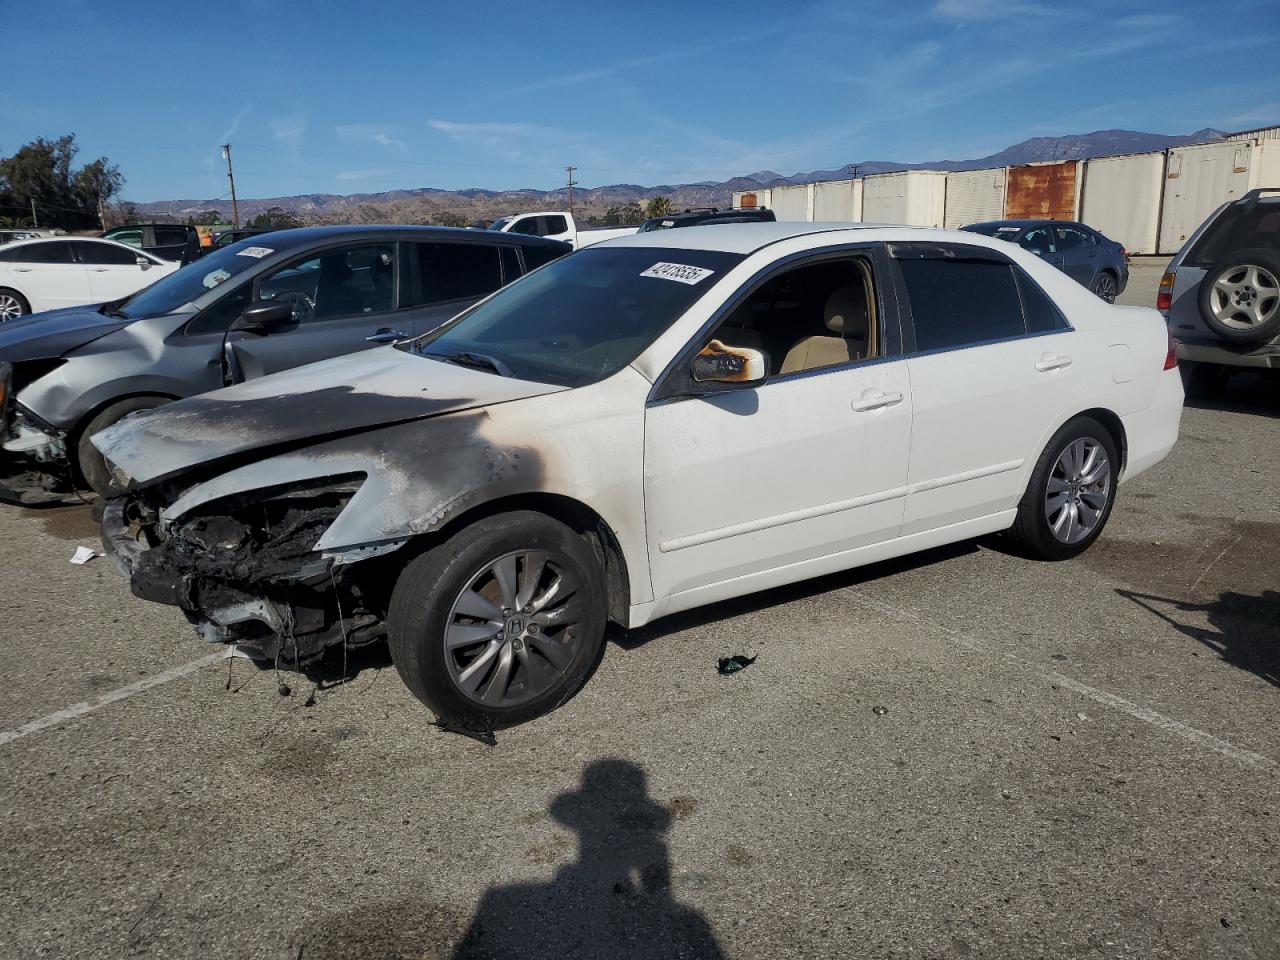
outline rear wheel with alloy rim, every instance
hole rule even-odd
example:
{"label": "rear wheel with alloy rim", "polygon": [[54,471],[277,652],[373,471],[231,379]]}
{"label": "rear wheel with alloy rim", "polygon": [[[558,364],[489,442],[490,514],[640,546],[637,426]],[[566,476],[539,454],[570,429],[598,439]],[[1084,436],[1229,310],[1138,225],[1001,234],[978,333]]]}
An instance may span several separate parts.
{"label": "rear wheel with alloy rim", "polygon": [[588,542],[568,527],[540,513],[521,511],[489,517],[463,529],[446,542],[416,558],[401,575],[394,590],[388,622],[393,661],[409,689],[443,720],[466,727],[495,729],[519,723],[555,708],[577,691],[594,663],[603,643],[607,607],[602,566]]}
{"label": "rear wheel with alloy rim", "polygon": [[30,306],[26,299],[16,291],[5,288],[0,288],[0,323],[18,318],[31,312]]}
{"label": "rear wheel with alloy rim", "polygon": [[1062,427],[1050,441],[1036,464],[1010,534],[1030,554],[1041,559],[1060,560],[1076,556],[1088,548],[1101,533],[1113,507],[1120,463],[1114,440],[1109,431],[1092,418],[1080,417]]}
{"label": "rear wheel with alloy rim", "polygon": [[1092,292],[1107,303],[1114,303],[1117,295],[1117,282],[1115,276],[1108,271],[1102,271],[1095,279],[1092,286]]}

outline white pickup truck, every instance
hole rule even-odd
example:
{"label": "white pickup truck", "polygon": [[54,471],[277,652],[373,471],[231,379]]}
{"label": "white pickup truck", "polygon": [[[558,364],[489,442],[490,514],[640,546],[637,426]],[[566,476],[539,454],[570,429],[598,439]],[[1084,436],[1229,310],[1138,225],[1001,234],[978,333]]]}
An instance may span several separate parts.
{"label": "white pickup truck", "polygon": [[511,232],[543,237],[567,242],[577,249],[603,241],[636,233],[639,227],[607,228],[579,230],[572,213],[561,211],[521,213],[499,219],[490,225],[488,229],[501,232]]}

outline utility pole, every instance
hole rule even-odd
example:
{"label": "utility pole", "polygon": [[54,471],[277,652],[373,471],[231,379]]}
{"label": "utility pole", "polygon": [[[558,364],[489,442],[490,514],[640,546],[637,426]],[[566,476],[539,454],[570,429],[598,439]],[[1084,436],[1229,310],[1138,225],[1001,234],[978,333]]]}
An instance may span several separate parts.
{"label": "utility pole", "polygon": [[226,160],[233,208],[233,225],[238,228],[240,224],[238,214],[238,205],[236,196],[235,187],[231,156],[231,146],[229,143],[222,146],[222,157]]}
{"label": "utility pole", "polygon": [[565,168],[568,175],[568,202],[570,215],[574,214],[573,195],[573,189],[575,182],[573,178],[573,174],[577,167],[570,165]]}
{"label": "utility pole", "polygon": [[106,220],[105,207],[101,190],[98,195],[98,212],[100,220],[101,230],[106,231],[107,227]]}
{"label": "utility pole", "polygon": [[30,201],[32,216],[32,225],[34,229],[39,227],[35,200],[33,196]]}

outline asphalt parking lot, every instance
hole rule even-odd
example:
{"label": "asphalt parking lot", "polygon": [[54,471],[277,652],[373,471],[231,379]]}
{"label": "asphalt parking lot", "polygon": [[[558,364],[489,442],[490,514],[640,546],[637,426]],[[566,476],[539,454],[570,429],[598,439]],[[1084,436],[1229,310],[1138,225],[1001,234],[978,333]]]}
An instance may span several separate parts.
{"label": "asphalt parking lot", "polygon": [[[1262,379],[1240,378],[1218,406],[1187,409],[1180,443],[1168,460],[1123,488],[1107,533],[1086,556],[1065,564],[1036,564],[1005,553],[998,539],[948,548],[685,614],[613,640],[588,688],[552,716],[501,734],[494,749],[435,729],[376,648],[313,680],[218,657],[169,609],[135,601],[106,560],[71,566],[72,550],[96,538],[86,507],[0,511],[7,575],[0,584],[6,695],[0,702],[2,957],[498,957],[1280,957],[1280,592],[1280,515],[1273,481],[1280,473],[1280,393]],[[739,652],[759,657],[746,671],[720,677],[715,660]]]}

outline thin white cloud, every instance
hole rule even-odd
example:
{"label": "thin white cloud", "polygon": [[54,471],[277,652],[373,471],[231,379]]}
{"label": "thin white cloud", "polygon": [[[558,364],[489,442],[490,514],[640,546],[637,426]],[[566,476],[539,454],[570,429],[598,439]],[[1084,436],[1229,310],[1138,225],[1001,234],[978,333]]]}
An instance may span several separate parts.
{"label": "thin white cloud", "polygon": [[308,119],[305,113],[297,113],[273,119],[270,124],[274,138],[291,150],[296,151],[301,148],[307,127]]}
{"label": "thin white cloud", "polygon": [[246,104],[234,117],[218,141],[218,145],[229,143],[238,132],[242,123],[252,111],[252,104]]}
{"label": "thin white cloud", "polygon": [[346,124],[335,126],[335,134],[339,139],[348,142],[372,142],[381,146],[402,151],[408,150],[408,144],[399,135],[400,129],[393,125],[369,124]]}
{"label": "thin white cloud", "polygon": [[1048,14],[1056,12],[1053,8],[1030,0],[938,0],[932,11],[935,16],[948,20],[962,22],[982,20],[996,20],[1031,14]]}

